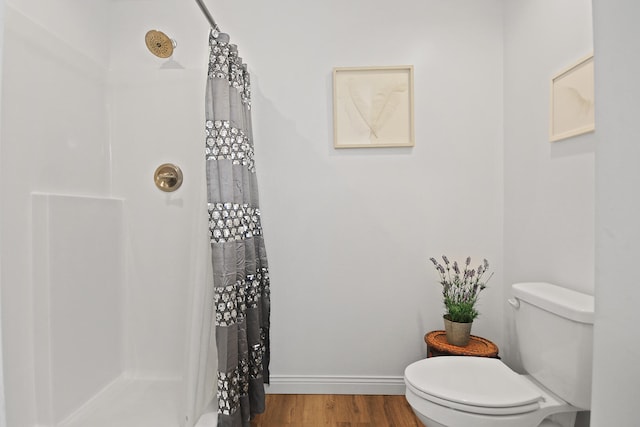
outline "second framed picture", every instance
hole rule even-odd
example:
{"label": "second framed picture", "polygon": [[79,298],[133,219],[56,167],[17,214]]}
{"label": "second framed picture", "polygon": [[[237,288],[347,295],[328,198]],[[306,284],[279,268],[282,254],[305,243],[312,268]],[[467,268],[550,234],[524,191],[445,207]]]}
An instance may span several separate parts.
{"label": "second framed picture", "polygon": [[551,85],[550,130],[550,141],[554,142],[595,130],[594,97],[594,70],[593,55],[589,55],[574,65],[561,72],[552,78]]}
{"label": "second framed picture", "polygon": [[369,67],[347,67],[333,68],[334,148],[397,147],[410,147],[414,145],[413,88],[413,65],[401,66]]}

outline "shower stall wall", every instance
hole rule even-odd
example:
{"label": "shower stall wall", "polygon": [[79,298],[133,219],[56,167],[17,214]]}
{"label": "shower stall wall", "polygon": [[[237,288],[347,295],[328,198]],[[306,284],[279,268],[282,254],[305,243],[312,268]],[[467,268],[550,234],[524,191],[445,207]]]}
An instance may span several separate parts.
{"label": "shower stall wall", "polygon": [[[203,309],[193,301],[206,301],[205,287],[209,266],[203,150],[204,92],[206,69],[208,24],[194,3],[188,7],[181,0],[131,1],[94,0],[90,2],[35,0],[7,0],[5,9],[0,152],[0,175],[3,182],[0,239],[4,381],[8,426],[41,427],[159,427],[192,426],[216,390],[209,380],[194,387],[192,380],[197,373],[212,336],[196,322]],[[153,28],[166,28],[179,42],[179,48],[170,60],[156,59],[145,49],[144,34]],[[157,166],[168,161],[181,166],[185,176],[183,185],[176,193],[163,193],[154,186],[153,173]],[[197,427],[215,426],[215,407],[201,420]]]}
{"label": "shower stall wall", "polygon": [[86,403],[86,397],[99,393],[104,386],[120,376],[124,368],[124,344],[123,340],[124,300],[122,201],[114,199],[43,194],[33,194],[31,199],[33,232],[34,354],[36,394],[39,421],[45,425],[53,425]]}

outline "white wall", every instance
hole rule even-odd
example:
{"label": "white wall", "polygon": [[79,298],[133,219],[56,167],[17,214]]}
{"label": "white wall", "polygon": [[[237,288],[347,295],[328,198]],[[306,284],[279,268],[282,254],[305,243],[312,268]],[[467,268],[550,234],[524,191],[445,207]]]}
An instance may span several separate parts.
{"label": "white wall", "polygon": [[[202,248],[199,238],[206,239],[206,200],[204,154],[204,98],[208,53],[208,25],[195,3],[181,0],[118,1],[111,4],[111,15],[109,104],[113,174],[113,195],[125,199],[125,216],[127,224],[127,270],[129,274],[128,303],[131,308],[126,322],[129,337],[128,368],[138,376],[157,377],[179,377],[182,373],[190,280],[200,276],[195,269],[205,270],[206,266],[193,261],[208,259],[195,253]],[[155,187],[152,177],[156,168],[167,161],[178,165],[184,173],[184,183],[176,193],[163,193]],[[144,35],[151,29],[161,30],[177,41],[177,48],[169,61],[152,56],[145,46]]]}
{"label": "white wall", "polygon": [[[123,361],[112,356],[110,367],[117,366],[137,377],[174,378],[181,376],[185,352],[188,288],[196,275],[195,259],[202,260],[196,235],[198,226],[205,224],[206,208],[197,210],[204,194],[203,126],[208,28],[195,3],[185,7],[183,1],[115,2],[105,0],[86,2],[63,1],[54,5],[45,0],[32,0],[7,3],[2,103],[12,107],[3,109],[0,175],[4,181],[12,184],[3,189],[3,202],[1,231],[3,344],[9,426],[34,426],[37,412],[48,411],[33,387],[42,387],[33,368],[47,362],[46,357],[34,358],[34,306],[43,302],[32,278],[31,215],[30,192],[123,198],[127,279],[122,305],[114,308],[125,312],[123,335],[129,340],[117,344],[124,349]],[[161,70],[167,63],[150,55],[144,46],[144,33],[153,28],[165,30],[182,44],[170,64],[185,68]],[[153,172],[159,164],[169,161],[177,163],[185,172],[185,183],[178,193],[167,195],[154,188]],[[58,420],[83,398],[77,393],[54,414]],[[73,281],[69,289],[83,284]]]}
{"label": "white wall", "polygon": [[[0,291],[0,427],[6,427],[6,409],[5,392],[4,369],[3,357],[2,338],[2,294]],[[3,45],[4,47],[4,30],[5,2],[0,0],[0,81],[2,81]],[[2,277],[2,258],[0,258],[0,281]],[[3,214],[0,208],[0,224],[2,221]],[[0,200],[2,200],[3,194],[2,189],[0,189]],[[2,102],[0,97],[0,115],[2,108]],[[2,161],[2,153],[0,149],[0,165]],[[1,96],[1,84],[0,86],[0,94]],[[0,120],[0,130],[2,125]]]}
{"label": "white wall", "polygon": [[[316,385],[305,390],[353,391],[333,384],[337,382],[378,382],[389,378],[402,388],[401,376],[407,364],[425,355],[423,337],[426,331],[442,328],[442,304],[437,277],[427,258],[444,254],[457,257],[489,258],[497,272],[481,299],[481,315],[474,325],[474,332],[502,344],[502,18],[500,1],[329,1],[310,3],[283,0],[269,2],[237,1],[208,2],[222,30],[229,32],[252,71],[254,132],[265,236],[271,267],[272,295],[272,391],[302,390],[291,382],[329,382],[330,386]],[[332,67],[414,64],[415,72],[416,148],[334,150],[332,138]]]}
{"label": "white wall", "polygon": [[43,14],[51,2],[8,1],[5,12],[2,102],[2,121],[0,155],[0,177],[4,183],[2,197],[3,202],[0,234],[3,342],[8,426],[31,426],[35,420],[34,365],[34,296],[32,284],[31,214],[30,195],[32,191],[103,196],[109,192],[109,164],[108,131],[106,116],[106,69],[93,55],[98,50],[103,50],[108,34],[100,24],[90,25],[104,9],[106,2],[92,2],[92,8],[77,8],[75,2],[56,2],[57,13]]}
{"label": "white wall", "polygon": [[505,283],[530,280],[546,280],[588,293],[593,293],[594,201],[594,133],[587,134],[554,143],[549,142],[550,78],[593,52],[591,2],[587,0],[552,1],[517,0],[505,2],[505,268]]}
{"label": "white wall", "polygon": [[[211,3],[211,11],[223,30],[229,32],[252,71],[254,132],[263,217],[272,276],[272,372],[276,381],[290,375],[304,383],[318,376],[328,376],[330,381],[354,377],[375,382],[391,376],[398,387],[405,365],[424,355],[423,333],[442,326],[440,297],[435,273],[426,261],[429,256],[487,257],[497,269],[491,287],[482,298],[482,315],[473,330],[502,344],[501,234],[502,230],[502,86],[501,7],[498,1],[444,5],[438,2],[389,4],[381,1],[345,4],[335,1],[311,6],[285,0],[263,5],[241,0]],[[174,324],[153,332],[153,326],[166,321],[161,314],[184,295],[175,294],[169,284],[181,279],[179,269],[168,274],[162,267],[171,262],[170,254],[147,249],[164,247],[186,233],[178,226],[193,210],[201,177],[203,91],[207,52],[207,24],[194,2],[166,1],[119,1],[112,4],[110,113],[112,118],[113,194],[127,199],[131,281],[147,280],[135,298],[153,293],[158,312],[130,324],[151,344],[136,357],[150,361],[155,368],[171,373],[178,361],[174,350],[158,354],[168,336],[175,336],[181,330]],[[331,71],[334,66],[387,65],[414,64],[416,75],[416,148],[336,151],[332,147]],[[164,161],[174,161],[185,170],[185,189],[171,197],[149,190],[148,179],[154,168]],[[178,42],[172,62],[152,57],[140,42],[148,29],[160,29]],[[149,219],[169,210],[162,227]],[[184,243],[173,244],[173,253],[183,257]]]}
{"label": "white wall", "polygon": [[[554,143],[549,142],[550,79],[559,72],[593,52],[591,0],[571,0],[559,2],[551,0],[517,0],[505,2],[504,38],[505,54],[505,126],[504,131],[505,211],[504,236],[505,294],[510,294],[510,284],[521,281],[547,281],[591,294],[594,292],[594,156],[595,134],[587,134]],[[510,363],[517,367],[518,354],[508,348],[505,352]],[[513,331],[509,329],[507,342],[514,343]],[[507,320],[511,317],[507,310]]]}
{"label": "white wall", "polygon": [[637,78],[640,72],[640,29],[637,24],[637,17],[640,13],[640,4],[632,0],[612,2],[604,0],[595,0],[594,4],[596,67],[596,108],[598,143],[596,150],[596,311],[593,408],[592,427],[637,425],[637,390],[640,383],[640,369],[638,362],[640,343],[637,327],[640,317],[637,303],[640,299],[640,289],[635,271],[640,253],[640,226],[638,222],[640,169],[637,164],[640,154],[638,126],[640,85]]}
{"label": "white wall", "polygon": [[[504,210],[504,293],[509,296],[511,284],[523,281],[546,281],[578,290],[590,294],[594,293],[594,160],[595,134],[587,134],[554,143],[549,143],[550,78],[593,52],[593,26],[590,0],[570,0],[559,2],[552,0],[516,0],[504,2]],[[503,354],[507,363],[516,369],[521,369],[520,356],[517,351],[511,309],[505,310],[506,343]],[[588,426],[588,413],[579,414],[577,425]]]}
{"label": "white wall", "polygon": [[72,47],[80,53],[103,67],[109,63],[109,21],[104,18],[108,12],[110,0],[90,0],[79,2],[72,0],[56,0],[55,2],[39,0],[6,0],[7,4],[29,18],[33,23],[49,32],[55,38],[41,39],[40,43],[48,43],[47,49],[54,51],[59,47],[67,45]]}
{"label": "white wall", "polygon": [[124,362],[123,318],[124,294],[122,200],[89,197],[34,194],[32,198],[33,301],[35,378],[34,382],[39,426],[55,426],[122,374]]}

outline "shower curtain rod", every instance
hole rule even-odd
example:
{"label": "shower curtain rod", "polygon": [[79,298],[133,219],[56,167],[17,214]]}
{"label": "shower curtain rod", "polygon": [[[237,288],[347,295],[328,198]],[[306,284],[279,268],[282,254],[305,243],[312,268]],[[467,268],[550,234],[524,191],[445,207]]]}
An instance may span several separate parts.
{"label": "shower curtain rod", "polygon": [[207,19],[211,25],[212,28],[217,30],[219,28],[218,27],[215,21],[207,8],[204,3],[203,0],[196,0],[196,2]]}

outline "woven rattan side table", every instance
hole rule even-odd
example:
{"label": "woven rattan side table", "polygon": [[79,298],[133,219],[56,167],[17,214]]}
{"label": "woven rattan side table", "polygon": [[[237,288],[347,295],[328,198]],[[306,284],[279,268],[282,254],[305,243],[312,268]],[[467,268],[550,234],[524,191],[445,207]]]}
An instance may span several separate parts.
{"label": "woven rattan side table", "polygon": [[499,349],[494,343],[486,339],[477,336],[471,335],[470,340],[467,346],[461,347],[449,344],[446,339],[446,334],[444,330],[436,330],[426,334],[424,338],[427,345],[427,357],[443,356],[448,355],[474,356],[485,357],[498,358]]}

